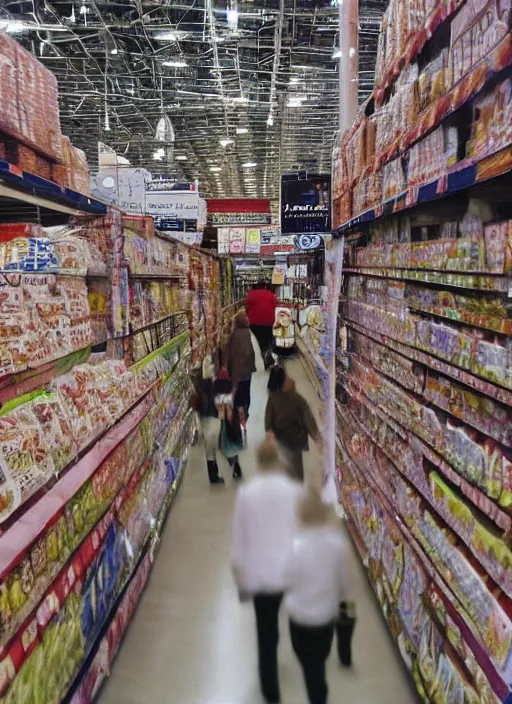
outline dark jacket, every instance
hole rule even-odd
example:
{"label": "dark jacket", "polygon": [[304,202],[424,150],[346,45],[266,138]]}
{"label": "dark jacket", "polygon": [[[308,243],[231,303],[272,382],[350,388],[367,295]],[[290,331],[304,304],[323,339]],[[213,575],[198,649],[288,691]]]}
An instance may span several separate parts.
{"label": "dark jacket", "polygon": [[227,346],[227,368],[233,383],[245,378],[250,377],[252,373],[256,371],[255,360],[255,355],[252,343],[250,328],[238,327],[233,332]]}
{"label": "dark jacket", "polygon": [[308,450],[308,440],[309,435],[315,440],[318,436],[318,429],[315,419],[307,401],[295,390],[295,383],[288,377],[282,390],[270,393],[265,410],[265,430],[273,432],[277,439],[286,447],[292,450]]}

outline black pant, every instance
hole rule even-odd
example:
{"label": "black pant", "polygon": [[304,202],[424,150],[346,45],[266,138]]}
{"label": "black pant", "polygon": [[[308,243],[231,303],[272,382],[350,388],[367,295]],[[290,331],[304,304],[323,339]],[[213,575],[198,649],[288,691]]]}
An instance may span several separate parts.
{"label": "black pant", "polygon": [[272,326],[256,325],[251,325],[250,327],[251,331],[257,339],[260,349],[262,357],[270,349],[272,341],[273,335],[273,330]]}
{"label": "black pant", "polygon": [[290,632],[293,649],[301,664],[310,704],[326,704],[328,693],[325,672],[325,665],[331,649],[334,631],[334,624],[330,623],[319,627],[310,627],[302,626],[290,620]]}
{"label": "black pant", "polygon": [[274,704],[280,701],[280,694],[278,677],[277,648],[279,637],[278,620],[279,608],[284,594],[263,594],[255,595],[254,600],[256,618],[258,645],[258,655],[260,684],[262,693],[267,702]]}
{"label": "black pant", "polygon": [[245,418],[247,421],[249,414],[249,409],[251,401],[251,376],[249,379],[243,380],[239,382],[235,395],[234,401],[234,405],[235,409],[242,408],[244,409]]}

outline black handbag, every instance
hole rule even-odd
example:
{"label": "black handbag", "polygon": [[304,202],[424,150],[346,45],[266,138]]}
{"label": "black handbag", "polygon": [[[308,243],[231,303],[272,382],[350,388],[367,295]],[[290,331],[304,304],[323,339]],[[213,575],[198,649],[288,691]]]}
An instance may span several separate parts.
{"label": "black handbag", "polygon": [[337,646],[339,659],[342,665],[346,667],[350,667],[352,663],[352,640],[356,622],[355,611],[355,606],[343,601],[340,605],[338,619],[336,623]]}
{"label": "black handbag", "polygon": [[275,363],[274,355],[273,354],[271,349],[269,348],[265,353],[263,357],[263,359],[264,367],[266,371],[270,369]]}

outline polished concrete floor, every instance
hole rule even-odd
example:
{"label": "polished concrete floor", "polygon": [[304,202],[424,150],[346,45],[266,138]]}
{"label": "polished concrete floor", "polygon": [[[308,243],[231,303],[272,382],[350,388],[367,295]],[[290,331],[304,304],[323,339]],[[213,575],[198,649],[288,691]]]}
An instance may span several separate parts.
{"label": "polished concrete floor", "polygon": [[[257,675],[254,620],[251,606],[239,604],[231,575],[229,561],[232,513],[236,487],[223,460],[222,473],[226,479],[226,487],[212,487],[208,484],[203,449],[198,444],[192,450],[181,489],[169,516],[150,580],[108,680],[100,693],[100,704],[262,704]],[[357,601],[358,621],[354,639],[354,667],[349,671],[341,669],[332,651],[328,666],[331,704],[413,704],[416,700],[412,685],[389,634],[358,558],[353,554],[350,566]],[[282,704],[303,704],[307,702],[300,671],[290,645],[286,619],[282,613],[281,638],[279,649]],[[248,449],[240,459],[246,477],[254,473],[254,449],[263,437],[263,415],[266,396],[266,375],[259,370],[252,382],[253,402],[248,428]],[[298,360],[290,360],[287,371],[296,379],[299,390],[317,408],[318,402]],[[320,458],[312,450],[306,458],[306,471],[311,475],[319,471]]]}

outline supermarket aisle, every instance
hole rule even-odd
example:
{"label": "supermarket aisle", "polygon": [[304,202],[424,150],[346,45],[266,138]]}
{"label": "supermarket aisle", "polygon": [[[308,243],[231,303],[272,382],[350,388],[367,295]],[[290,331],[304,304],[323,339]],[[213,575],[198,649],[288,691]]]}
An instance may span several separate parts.
{"label": "supermarket aisle", "polygon": [[[238,603],[229,567],[232,508],[236,489],[226,464],[221,466],[227,487],[208,486],[202,447],[193,447],[180,493],[169,517],[151,578],[113,668],[112,675],[100,694],[100,704],[262,704],[257,681],[255,638],[252,608]],[[342,671],[332,652],[329,664],[331,702],[352,704],[412,704],[416,697],[357,559],[354,555],[351,564],[359,616],[355,639],[355,665],[352,671]],[[283,614],[280,649],[280,673],[283,704],[306,704],[300,671],[290,646],[287,624]],[[259,372],[253,377],[253,403],[249,425],[249,449],[243,454],[242,467],[248,477],[254,470],[254,449],[263,436],[263,415],[266,396],[266,374]],[[317,399],[297,359],[288,363],[289,372],[297,381],[299,390],[314,404]],[[311,451],[306,461],[306,471],[319,471],[319,458]]]}

